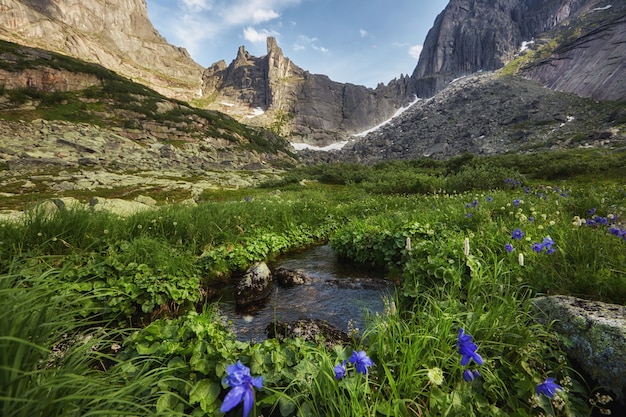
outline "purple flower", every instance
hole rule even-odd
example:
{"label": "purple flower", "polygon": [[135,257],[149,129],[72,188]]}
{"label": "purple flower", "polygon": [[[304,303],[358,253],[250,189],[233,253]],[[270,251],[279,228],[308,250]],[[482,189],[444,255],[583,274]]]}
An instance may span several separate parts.
{"label": "purple flower", "polygon": [[341,364],[339,364],[334,367],[335,377],[338,381],[342,379],[347,375],[346,363],[345,359]]}
{"label": "purple flower", "polygon": [[513,201],[513,205],[516,207],[518,207],[520,203],[520,200],[518,199],[514,199]]}
{"label": "purple flower", "polygon": [[494,199],[490,196],[487,196],[486,201],[488,202],[492,202],[493,200]]}
{"label": "purple flower", "polygon": [[555,243],[551,237],[549,236],[548,236],[544,238],[542,242],[543,247],[550,247],[555,244]]}
{"label": "purple flower", "polygon": [[472,203],[472,207],[477,207],[479,203],[477,200],[474,200]]}
{"label": "purple flower", "polygon": [[525,235],[525,233],[519,228],[518,228],[512,232],[512,239],[517,240],[521,240]]}
{"label": "purple flower", "polygon": [[505,243],[505,248],[508,253],[510,253],[514,251],[514,247],[509,243],[507,243],[506,245]]}
{"label": "purple flower", "polygon": [[479,377],[481,376],[478,370],[469,370],[467,369],[463,371],[463,377],[465,381],[470,382],[477,378],[481,378]]}
{"label": "purple flower", "polygon": [[367,374],[367,368],[374,365],[373,361],[366,355],[366,352],[362,351],[356,352],[358,351],[354,351],[348,361],[354,365],[357,373]]}
{"label": "purple flower", "polygon": [[553,398],[556,390],[562,390],[562,387],[555,383],[555,378],[546,378],[543,382],[537,385],[536,389],[536,393],[539,395],[543,394],[550,398]]}
{"label": "purple flower", "polygon": [[244,365],[238,360],[236,364],[227,366],[226,370],[227,374],[222,381],[222,383],[232,388],[225,397],[220,410],[222,413],[226,413],[243,401],[243,416],[247,417],[254,404],[254,386],[258,389],[262,389],[262,376],[254,378],[250,375],[250,369]]}
{"label": "purple flower", "polygon": [[595,208],[592,208],[587,211],[588,215],[593,216],[595,213],[597,209],[598,208],[593,207]]}
{"label": "purple flower", "polygon": [[483,358],[475,351],[479,348],[472,340],[472,336],[465,333],[463,328],[459,328],[459,332],[457,342],[457,346],[461,355],[462,355],[461,364],[463,366],[467,365],[472,358],[478,365],[483,365]]}
{"label": "purple flower", "polygon": [[538,243],[533,243],[531,247],[534,252],[540,253],[543,249],[543,248],[542,244]]}

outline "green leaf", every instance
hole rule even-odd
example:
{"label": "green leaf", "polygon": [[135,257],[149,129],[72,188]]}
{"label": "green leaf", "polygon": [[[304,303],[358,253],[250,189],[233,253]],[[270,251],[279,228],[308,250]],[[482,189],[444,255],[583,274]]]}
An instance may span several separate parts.
{"label": "green leaf", "polygon": [[221,385],[208,379],[202,379],[197,382],[191,390],[190,395],[190,404],[200,403],[201,408],[206,412],[209,408],[214,409],[211,406],[217,399],[221,391]]}
{"label": "green leaf", "polygon": [[174,394],[170,393],[164,393],[157,401],[156,408],[158,413],[163,413],[161,412],[169,411],[174,409],[178,403],[178,400]]}

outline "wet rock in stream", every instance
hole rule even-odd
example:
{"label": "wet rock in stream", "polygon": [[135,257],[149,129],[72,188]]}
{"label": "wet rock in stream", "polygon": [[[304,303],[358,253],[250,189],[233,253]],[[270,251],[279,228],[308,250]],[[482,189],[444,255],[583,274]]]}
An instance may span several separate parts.
{"label": "wet rock in stream", "polygon": [[275,338],[281,341],[287,338],[299,338],[305,341],[317,343],[322,339],[328,349],[337,344],[346,345],[353,341],[350,336],[324,320],[316,319],[302,319],[289,322],[274,321],[266,327],[268,338]]}

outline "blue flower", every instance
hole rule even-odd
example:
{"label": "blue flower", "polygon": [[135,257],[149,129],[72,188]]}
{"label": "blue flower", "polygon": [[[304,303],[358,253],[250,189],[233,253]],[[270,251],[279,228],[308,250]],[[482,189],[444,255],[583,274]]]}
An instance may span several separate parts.
{"label": "blue flower", "polygon": [[505,248],[508,253],[510,253],[514,251],[514,247],[509,243],[507,243],[506,245],[505,243]]}
{"label": "blue flower", "polygon": [[539,253],[543,250],[543,246],[539,243],[533,243],[531,247],[533,251]]}
{"label": "blue flower", "polygon": [[366,352],[362,351],[356,352],[358,351],[353,351],[352,355],[349,359],[349,362],[355,365],[356,371],[358,373],[367,374],[367,368],[374,365],[373,361],[366,355]]}
{"label": "blue flower", "polygon": [[475,351],[479,348],[472,340],[472,336],[465,333],[463,328],[459,328],[459,332],[457,342],[457,346],[461,355],[462,355],[461,364],[463,366],[467,365],[472,358],[478,365],[483,365],[483,358]]}
{"label": "blue flower", "polygon": [[478,370],[471,370],[467,369],[463,371],[463,377],[465,381],[470,382],[474,380],[476,378],[480,378],[481,375],[480,374]]}
{"label": "blue flower", "polygon": [[226,370],[227,374],[222,381],[222,383],[232,388],[225,397],[220,410],[222,413],[226,413],[243,401],[243,416],[247,417],[254,404],[254,386],[258,389],[262,389],[262,376],[254,378],[250,375],[250,369],[244,365],[238,360],[236,364],[227,366]]}
{"label": "blue flower", "polygon": [[513,201],[513,205],[516,207],[518,207],[520,203],[520,200],[518,199],[514,199]]}
{"label": "blue flower", "polygon": [[588,215],[593,216],[597,210],[597,208],[593,207],[595,208],[592,208],[587,211]]}
{"label": "blue flower", "polygon": [[492,202],[493,200],[492,196],[487,196],[486,201],[488,202]]}
{"label": "blue flower", "polygon": [[521,240],[525,235],[525,233],[519,228],[518,228],[512,232],[512,239]]}
{"label": "blue flower", "polygon": [[342,379],[347,375],[346,363],[345,359],[341,364],[339,364],[334,367],[335,377],[338,381]]}
{"label": "blue flower", "polygon": [[562,390],[562,387],[555,383],[555,378],[546,378],[543,382],[537,385],[536,389],[536,393],[539,395],[543,394],[550,398],[554,397],[556,390]]}
{"label": "blue flower", "polygon": [[479,203],[477,200],[474,200],[472,203],[472,207],[477,207]]}

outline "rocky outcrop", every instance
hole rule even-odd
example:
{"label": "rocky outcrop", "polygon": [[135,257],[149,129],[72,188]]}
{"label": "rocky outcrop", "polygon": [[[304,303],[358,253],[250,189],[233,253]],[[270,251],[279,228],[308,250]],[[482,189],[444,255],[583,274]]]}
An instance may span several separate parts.
{"label": "rocky outcrop", "polygon": [[14,42],[66,54],[91,62],[98,63],[127,77],[149,86],[167,96],[188,100],[197,97],[200,89],[203,69],[199,64],[195,63],[184,49],[172,46],[155,30],[148,18],[145,0],[63,0],[59,1],[39,0],[0,0],[0,38]]}
{"label": "rocky outcrop", "polygon": [[538,297],[532,301],[537,312],[539,321],[547,325],[552,323],[552,329],[566,339],[565,348],[569,356],[579,363],[585,371],[605,388],[613,393],[618,401],[623,403],[626,399],[626,307],[623,306],[585,300],[567,296]]}
{"label": "rocky outcrop", "polygon": [[524,41],[529,41],[539,34],[552,28],[580,11],[581,7],[592,2],[589,0],[452,0],[436,19],[425,40],[423,49],[417,66],[412,75],[417,95],[424,98],[432,96],[443,89],[453,79],[480,71],[490,71],[500,68],[514,57]]}
{"label": "rocky outcrop", "polygon": [[430,99],[420,101],[391,122],[361,139],[348,144],[340,152],[324,153],[300,153],[301,157],[311,161],[322,161],[332,159],[368,163],[391,159],[411,159],[425,157],[444,159],[467,152],[479,155],[490,155],[507,152],[519,152],[533,149],[562,149],[576,147],[617,147],[626,145],[626,134],[624,124],[612,116],[620,106],[599,106],[597,101],[547,89],[536,83],[517,76],[504,76],[494,73],[480,73],[458,80]]}
{"label": "rocky outcrop", "polygon": [[251,56],[242,45],[235,58],[228,67],[224,61],[216,62],[204,72],[203,96],[216,98],[209,107],[238,117],[250,124],[266,126],[296,142],[324,145],[341,140],[345,135],[360,132],[387,120],[400,107],[410,99],[412,90],[408,77],[402,77],[373,89],[358,85],[338,83],[323,75],[311,74],[296,65],[288,58],[284,56],[275,39],[270,37],[267,41],[267,55],[260,57]]}

